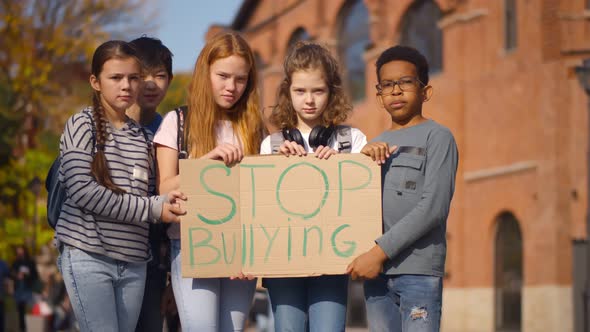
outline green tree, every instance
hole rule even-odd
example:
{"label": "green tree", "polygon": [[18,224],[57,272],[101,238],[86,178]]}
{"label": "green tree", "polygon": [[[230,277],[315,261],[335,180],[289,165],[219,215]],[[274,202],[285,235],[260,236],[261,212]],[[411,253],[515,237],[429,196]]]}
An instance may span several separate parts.
{"label": "green tree", "polygon": [[158,110],[162,115],[178,107],[186,104],[187,92],[188,86],[190,82],[191,78],[191,74],[185,73],[175,74],[167,92],[166,96],[159,106]]}
{"label": "green tree", "polygon": [[[65,119],[60,117],[56,123],[51,123],[48,111],[51,107],[63,106],[70,96],[75,95],[79,86],[76,82],[88,80],[89,59],[98,44],[112,38],[125,38],[150,31],[154,27],[150,20],[154,16],[146,12],[148,2],[143,0],[21,0],[17,1],[0,1],[0,87],[8,91],[0,91],[0,98],[3,103],[0,109],[0,135],[4,136],[0,142],[7,141],[21,147],[20,155],[29,147],[35,147],[36,130],[46,124],[61,129]],[[0,163],[7,163],[7,157],[0,155]],[[23,138],[13,132],[26,134]],[[0,152],[5,154],[6,149],[4,145]],[[10,138],[19,138],[16,142]]]}
{"label": "green tree", "polygon": [[[0,0],[0,240],[0,255],[10,243],[24,243],[35,232],[39,245],[51,239],[52,230],[48,229],[44,202],[46,193],[44,189],[36,200],[29,187],[30,181],[37,176],[44,184],[47,171],[57,153],[59,136],[68,117],[90,102],[91,91],[88,82],[91,55],[100,43],[110,39],[130,39],[155,30],[154,19],[157,9],[152,0]],[[36,230],[32,226],[34,210],[39,220]]]}
{"label": "green tree", "polygon": [[51,240],[53,232],[49,227],[46,221],[46,208],[45,204],[46,192],[43,187],[36,198],[30,187],[31,182],[36,176],[44,185],[47,171],[55,158],[52,154],[42,150],[34,149],[28,149],[20,160],[11,159],[7,166],[0,168],[0,213],[1,217],[0,224],[0,238],[4,239],[0,243],[0,257],[7,255],[11,245],[27,243],[31,244],[32,238],[36,239],[36,247]]}

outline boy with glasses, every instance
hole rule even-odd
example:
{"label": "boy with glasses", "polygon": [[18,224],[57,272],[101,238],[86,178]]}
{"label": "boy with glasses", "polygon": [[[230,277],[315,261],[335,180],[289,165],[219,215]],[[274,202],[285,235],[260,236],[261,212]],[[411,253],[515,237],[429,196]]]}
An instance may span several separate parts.
{"label": "boy with glasses", "polygon": [[428,85],[428,64],[424,56],[411,47],[397,46],[385,50],[376,62],[378,82],[376,87],[378,102],[392,117],[391,128],[377,137],[360,151],[382,166],[383,235],[376,240],[376,244],[372,249],[356,258],[346,269],[353,279],[365,279],[365,294],[370,331],[439,331],[442,302],[442,283],[446,253],[446,223],[453,194],[458,160],[457,146],[451,132],[445,127],[422,116],[422,105],[432,96],[432,87]]}

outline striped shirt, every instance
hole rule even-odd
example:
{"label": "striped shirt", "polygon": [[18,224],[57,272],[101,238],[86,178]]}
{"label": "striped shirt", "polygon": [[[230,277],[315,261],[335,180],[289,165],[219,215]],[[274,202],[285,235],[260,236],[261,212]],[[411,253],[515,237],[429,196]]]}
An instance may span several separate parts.
{"label": "striped shirt", "polygon": [[[144,134],[139,125],[129,118],[122,128],[116,129],[107,122],[106,126],[107,134],[105,145],[105,154],[110,174],[114,184],[125,191],[125,194],[117,194],[96,182],[91,173],[91,165],[93,158],[94,139],[91,119],[92,109],[87,108],[68,119],[60,141],[60,149],[61,165],[59,173],[59,181],[66,187],[67,197],[62,208],[56,229],[56,237],[59,241],[77,248],[127,262],[144,262],[151,258],[148,240],[149,223],[156,223],[160,217],[164,200],[161,196],[146,197],[155,191],[155,167],[151,143],[146,142]],[[152,140],[152,134],[148,131],[148,139]]]}

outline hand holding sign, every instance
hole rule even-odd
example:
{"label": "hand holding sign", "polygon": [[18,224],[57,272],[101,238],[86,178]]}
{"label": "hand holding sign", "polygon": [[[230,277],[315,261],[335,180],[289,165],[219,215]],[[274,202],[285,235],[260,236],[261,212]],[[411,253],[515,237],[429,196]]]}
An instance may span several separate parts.
{"label": "hand holding sign", "polygon": [[327,160],[320,160],[314,156],[303,156],[299,158],[286,158],[282,156],[246,156],[239,164],[229,168],[217,161],[205,160],[180,160],[180,178],[181,190],[188,196],[186,216],[182,217],[181,229],[182,255],[182,276],[187,277],[223,277],[246,278],[250,275],[267,277],[308,276],[327,274],[343,274],[352,257],[370,249],[381,232],[380,168],[367,157],[359,154],[334,154]]}
{"label": "hand holding sign", "polygon": [[294,155],[303,156],[307,155],[307,152],[304,147],[297,143],[293,141],[291,141],[285,140],[281,145],[279,148],[279,153],[285,156],[289,157],[290,155]]}
{"label": "hand holding sign", "polygon": [[168,193],[166,197],[168,202],[164,202],[160,219],[163,222],[167,223],[176,222],[174,223],[180,222],[179,216],[186,214],[186,211],[180,207],[179,201],[182,200],[186,201],[186,196],[182,193],[178,191],[173,191]]}
{"label": "hand holding sign", "polygon": [[389,147],[388,143],[384,142],[371,142],[364,146],[361,153],[366,155],[370,157],[380,165],[384,164],[385,162],[390,156],[397,148],[397,146],[393,146]]}
{"label": "hand holding sign", "polygon": [[328,146],[324,146],[320,145],[314,151],[316,158],[321,159],[326,159],[326,160],[330,158],[330,156],[338,154],[338,151]]}
{"label": "hand holding sign", "polygon": [[350,274],[352,280],[361,279],[359,280],[371,279],[375,279],[382,270],[383,264],[388,258],[384,251],[376,244],[372,249],[360,255],[351,262],[346,269],[346,273]]}
{"label": "hand holding sign", "polygon": [[241,161],[244,155],[241,147],[229,143],[225,143],[215,147],[215,148],[201,158],[201,159],[205,159],[222,160],[226,166],[230,166],[237,163]]}

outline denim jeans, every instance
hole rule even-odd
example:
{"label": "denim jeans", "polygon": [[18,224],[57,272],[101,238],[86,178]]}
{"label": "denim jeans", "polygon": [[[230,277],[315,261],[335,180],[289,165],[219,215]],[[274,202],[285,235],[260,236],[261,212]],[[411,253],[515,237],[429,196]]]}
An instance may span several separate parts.
{"label": "denim jeans", "polygon": [[227,278],[182,278],[181,273],[181,261],[180,240],[171,240],[171,265],[172,285],[183,332],[210,332],[243,331],[255,291],[256,280],[231,280]]}
{"label": "denim jeans", "polygon": [[442,277],[422,275],[380,275],[377,279],[365,281],[364,287],[367,311],[367,320],[369,324],[370,331],[375,332],[437,332],[440,328],[442,297]]}
{"label": "denim jeans", "polygon": [[264,284],[269,292],[275,323],[275,332],[290,331],[294,332],[307,331],[307,324],[309,320],[309,330],[313,332],[318,331],[326,331],[333,332],[344,331],[346,322],[346,315],[348,288],[348,275],[325,275],[327,276],[296,278],[266,278]]}
{"label": "denim jeans", "polygon": [[146,274],[146,263],[130,263],[120,261],[101,255],[84,251],[64,244],[58,262],[73,309],[81,331],[98,331],[102,332],[133,331],[137,323],[141,307],[144,290]]}

